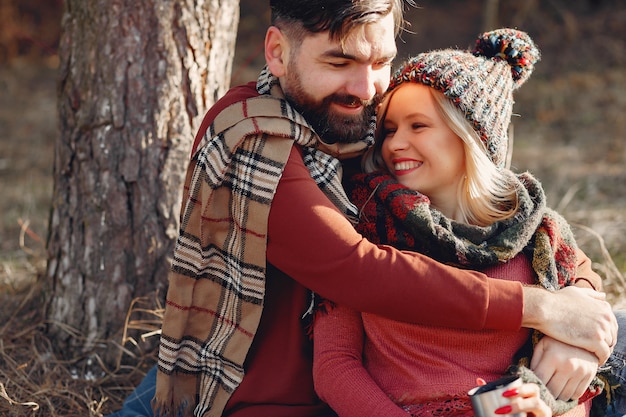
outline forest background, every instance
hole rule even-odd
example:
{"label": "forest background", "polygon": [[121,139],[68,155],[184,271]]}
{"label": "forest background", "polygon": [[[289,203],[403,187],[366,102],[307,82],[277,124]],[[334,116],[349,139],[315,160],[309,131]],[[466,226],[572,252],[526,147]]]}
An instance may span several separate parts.
{"label": "forest background", "polygon": [[[550,205],[561,212],[573,225],[579,244],[592,259],[596,270],[603,276],[609,299],[617,307],[626,307],[626,61],[626,2],[622,0],[500,0],[497,15],[486,19],[484,12],[486,1],[420,0],[418,9],[409,10],[410,33],[402,34],[398,61],[424,50],[451,46],[468,47],[485,25],[517,27],[528,32],[542,51],[542,59],[532,77],[516,94],[514,144],[512,166],[515,171],[530,170],[544,183]],[[45,267],[45,247],[52,190],[52,168],[54,143],[58,136],[56,103],[57,49],[63,5],[61,0],[0,0],[0,190],[0,300],[4,306],[0,310],[0,367],[15,359],[5,355],[5,339],[14,341],[22,334],[26,350],[38,336],[40,314],[37,295],[37,284]],[[57,381],[54,372],[61,372],[64,364],[56,364],[49,374],[50,381],[30,391],[5,392],[8,381],[0,377],[0,415],[39,415],[45,404],[60,415],[101,415],[116,409],[140,376],[124,380],[112,378],[92,381],[81,386]],[[241,14],[231,85],[253,80],[263,64],[263,35],[270,18],[266,1],[241,0]],[[31,324],[15,335],[14,321]],[[148,367],[153,357],[148,355],[140,362]]]}

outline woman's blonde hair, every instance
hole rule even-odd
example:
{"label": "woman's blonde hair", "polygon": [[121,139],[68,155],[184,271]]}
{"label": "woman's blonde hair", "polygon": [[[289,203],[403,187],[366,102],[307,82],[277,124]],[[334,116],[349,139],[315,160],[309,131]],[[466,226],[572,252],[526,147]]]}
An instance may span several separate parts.
{"label": "woman's blonde hair", "polygon": [[[498,221],[504,220],[514,216],[518,208],[517,187],[510,170],[499,168],[489,159],[484,143],[460,110],[442,93],[432,88],[429,88],[438,112],[447,125],[463,141],[465,156],[465,176],[459,187],[458,196],[460,220],[466,223],[482,226],[486,226]],[[372,172],[378,170],[388,171],[382,158],[382,144],[385,138],[384,125],[389,103],[394,94],[399,88],[394,88],[384,99],[379,108],[376,133],[374,146],[368,150],[363,159],[362,165],[365,172]]]}

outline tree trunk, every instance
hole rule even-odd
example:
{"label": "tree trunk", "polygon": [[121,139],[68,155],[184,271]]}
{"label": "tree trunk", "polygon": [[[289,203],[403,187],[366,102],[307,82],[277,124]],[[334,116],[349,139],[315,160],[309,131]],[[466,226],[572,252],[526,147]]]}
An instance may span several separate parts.
{"label": "tree trunk", "polygon": [[498,18],[499,6],[499,0],[485,0],[483,4],[483,31],[489,31],[499,28]]}
{"label": "tree trunk", "polygon": [[95,352],[110,365],[114,356],[106,344],[123,326],[131,300],[157,290],[164,293],[173,245],[177,234],[182,187],[194,134],[204,113],[229,85],[239,14],[239,0],[66,0],[60,41],[59,108],[60,136],[55,146],[53,204],[50,222],[47,276],[53,287],[47,307],[50,335],[67,358]]}

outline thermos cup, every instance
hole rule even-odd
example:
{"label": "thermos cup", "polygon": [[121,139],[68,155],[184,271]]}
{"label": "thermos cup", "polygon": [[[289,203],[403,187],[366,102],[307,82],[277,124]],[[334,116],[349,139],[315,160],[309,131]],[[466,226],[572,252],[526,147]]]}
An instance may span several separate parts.
{"label": "thermos cup", "polygon": [[[507,376],[484,385],[473,388],[468,392],[476,417],[502,417],[503,415],[494,414],[495,410],[510,403],[504,396],[503,398],[502,393],[510,389],[521,386],[522,382],[520,378],[516,376]],[[506,416],[518,417],[522,417],[524,413],[518,413],[514,414],[506,414]]]}

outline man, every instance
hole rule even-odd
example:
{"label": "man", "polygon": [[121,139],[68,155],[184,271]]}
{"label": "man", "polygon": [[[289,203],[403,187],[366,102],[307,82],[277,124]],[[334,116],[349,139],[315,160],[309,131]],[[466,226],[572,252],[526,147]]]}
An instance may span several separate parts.
{"label": "man", "polygon": [[[312,384],[310,342],[304,330],[314,308],[313,292],[356,309],[407,321],[465,328],[517,329],[524,325],[595,354],[600,363],[608,358],[618,330],[609,306],[594,292],[571,288],[555,293],[444,266],[418,254],[372,245],[355,232],[350,221],[357,215],[342,189],[340,160],[359,155],[371,142],[371,128],[377,100],[388,86],[391,63],[396,54],[395,38],[403,26],[403,0],[271,0],[272,24],[266,33],[265,52],[267,66],[256,83],[234,88],[208,112],[197,135],[186,182],[179,237],[173,262],[161,340],[155,403],[156,412],[174,416],[181,412],[198,416],[311,417],[333,414],[316,396]],[[579,275],[597,282],[586,258]]]}

